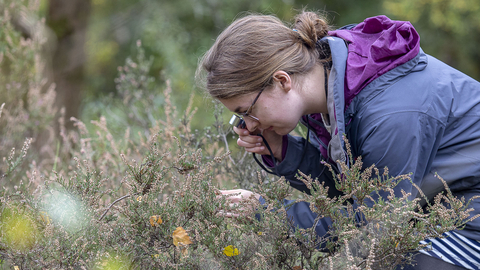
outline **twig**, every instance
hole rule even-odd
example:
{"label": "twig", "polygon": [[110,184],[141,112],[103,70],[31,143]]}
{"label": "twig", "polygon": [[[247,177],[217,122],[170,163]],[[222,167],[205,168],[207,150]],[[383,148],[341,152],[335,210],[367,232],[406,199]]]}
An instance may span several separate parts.
{"label": "twig", "polygon": [[[230,152],[228,142],[226,136],[226,134],[221,134],[221,136],[224,142],[226,149],[227,153]],[[229,157],[229,158],[234,165],[236,165],[234,160],[231,156],[230,154]]]}
{"label": "twig", "polygon": [[139,194],[137,193],[133,194],[128,194],[124,196],[123,196],[111,203],[109,207],[108,207],[99,219],[98,221],[101,221],[103,218],[108,212],[113,205],[118,202],[133,195]]}

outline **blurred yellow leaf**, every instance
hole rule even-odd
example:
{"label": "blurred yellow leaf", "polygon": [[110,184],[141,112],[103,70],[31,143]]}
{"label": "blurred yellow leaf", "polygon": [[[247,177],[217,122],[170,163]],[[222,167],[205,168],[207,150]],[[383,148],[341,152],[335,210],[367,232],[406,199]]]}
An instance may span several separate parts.
{"label": "blurred yellow leaf", "polygon": [[240,254],[238,249],[231,245],[230,245],[226,247],[225,247],[223,251],[223,255],[224,253],[225,255],[230,257],[239,255]]}
{"label": "blurred yellow leaf", "polygon": [[3,238],[2,241],[12,248],[24,251],[32,248],[34,245],[38,236],[38,229],[35,222],[29,215],[17,212],[17,209],[6,209],[0,216],[0,224],[3,224],[0,227],[0,234]]}
{"label": "blurred yellow leaf", "polygon": [[187,245],[192,244],[192,242],[186,231],[181,227],[177,227],[172,236],[173,238],[173,244],[178,247],[181,245],[183,246]]}
{"label": "blurred yellow leaf", "polygon": [[154,227],[163,223],[163,222],[160,216],[159,215],[155,215],[150,217],[149,221],[152,227]]}

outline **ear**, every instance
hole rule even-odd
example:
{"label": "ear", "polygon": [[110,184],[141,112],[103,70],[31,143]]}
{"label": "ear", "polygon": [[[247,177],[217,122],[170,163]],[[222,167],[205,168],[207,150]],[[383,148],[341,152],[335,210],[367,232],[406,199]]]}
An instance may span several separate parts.
{"label": "ear", "polygon": [[274,82],[277,82],[282,89],[283,90],[287,92],[291,90],[292,88],[292,79],[289,74],[284,71],[280,70],[281,71],[277,71],[273,74],[273,78]]}

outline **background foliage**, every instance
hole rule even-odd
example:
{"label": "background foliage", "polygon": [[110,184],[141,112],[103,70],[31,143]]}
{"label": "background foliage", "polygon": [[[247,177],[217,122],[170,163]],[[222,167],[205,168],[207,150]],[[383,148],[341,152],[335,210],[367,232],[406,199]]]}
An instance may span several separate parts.
{"label": "background foliage", "polygon": [[[411,21],[420,33],[422,49],[427,52],[478,80],[480,76],[480,52],[476,49],[480,38],[480,2],[473,0],[384,0],[380,1],[326,0],[320,1],[298,0],[198,0],[159,1],[153,0],[44,0],[28,1],[22,0],[17,2],[36,6],[35,12],[24,12],[13,17],[13,26],[25,37],[37,36],[43,39],[43,64],[47,69],[44,75],[49,81],[56,83],[57,96],[55,105],[59,108],[65,106],[67,118],[72,116],[83,119],[97,118],[107,110],[104,100],[118,97],[114,80],[118,72],[117,67],[123,65],[123,60],[134,53],[137,41],[141,40],[147,56],[152,58],[149,75],[156,80],[151,87],[163,87],[168,78],[174,90],[173,101],[181,109],[185,109],[191,93],[195,92],[193,106],[200,108],[192,124],[197,129],[212,123],[212,107],[205,100],[204,94],[195,89],[194,74],[198,59],[210,46],[218,34],[237,17],[248,12],[275,14],[285,21],[290,22],[297,12],[303,8],[324,11],[333,26],[338,27],[348,24],[360,22],[367,17],[384,14],[394,19]],[[42,33],[32,31],[42,17],[47,17],[47,26]],[[18,96],[7,97],[7,89],[2,89],[0,95],[2,102]],[[75,5],[87,5],[79,14],[73,12]],[[9,67],[8,60],[4,62],[4,73]],[[3,0],[5,6],[15,1]],[[71,127],[67,120],[67,129]]]}
{"label": "background foliage", "polygon": [[[137,1],[125,0],[119,1],[93,0],[91,17],[86,48],[88,56],[86,65],[87,71],[87,88],[83,108],[85,117],[91,117],[92,108],[89,103],[101,96],[115,91],[113,80],[116,75],[116,68],[131,53],[136,41],[140,39],[148,55],[153,55],[151,75],[157,78],[170,78],[175,92],[174,99],[180,108],[185,108],[189,96],[194,86],[193,76],[197,60],[209,47],[220,32],[237,17],[246,12],[257,12],[275,14],[289,23],[298,11],[303,8],[325,11],[333,25],[338,27],[351,23],[358,23],[367,17],[384,14],[398,20],[411,20],[420,33],[422,49],[475,78],[480,80],[480,53],[476,48],[480,34],[480,2],[473,0],[444,0],[440,1],[426,0],[389,0],[377,1],[329,0],[319,1],[297,0],[261,0],[257,1],[243,0],[199,0],[159,1],[145,0]],[[211,107],[205,104],[202,94],[198,92],[193,105],[200,108],[193,125],[201,128],[211,120]]]}

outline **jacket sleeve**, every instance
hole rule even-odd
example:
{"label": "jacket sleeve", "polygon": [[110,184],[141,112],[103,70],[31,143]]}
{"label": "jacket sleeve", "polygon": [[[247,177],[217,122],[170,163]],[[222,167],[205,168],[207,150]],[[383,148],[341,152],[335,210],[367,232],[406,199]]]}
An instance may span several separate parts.
{"label": "jacket sleeve", "polygon": [[[379,117],[372,115],[363,119],[358,125],[356,129],[357,135],[353,147],[357,155],[362,157],[363,165],[364,168],[374,164],[379,170],[388,167],[390,177],[411,173],[411,181],[421,188],[424,177],[429,173],[433,159],[437,152],[440,143],[440,139],[443,135],[445,128],[444,124],[440,121],[424,112],[412,110],[404,110],[385,114]],[[401,190],[412,194],[413,199],[418,193],[409,180],[403,180],[395,189],[396,196],[401,196]]]}
{"label": "jacket sleeve", "polygon": [[286,153],[284,160],[275,165],[275,169],[278,176],[284,176],[292,187],[310,195],[310,191],[303,182],[297,179],[297,175],[299,171],[307,175],[310,175],[313,179],[317,178],[320,183],[324,183],[325,186],[329,186],[329,195],[331,197],[340,195],[341,193],[335,189],[335,183],[332,174],[326,166],[321,163],[323,157],[317,147],[301,137],[288,135],[288,141]]}

